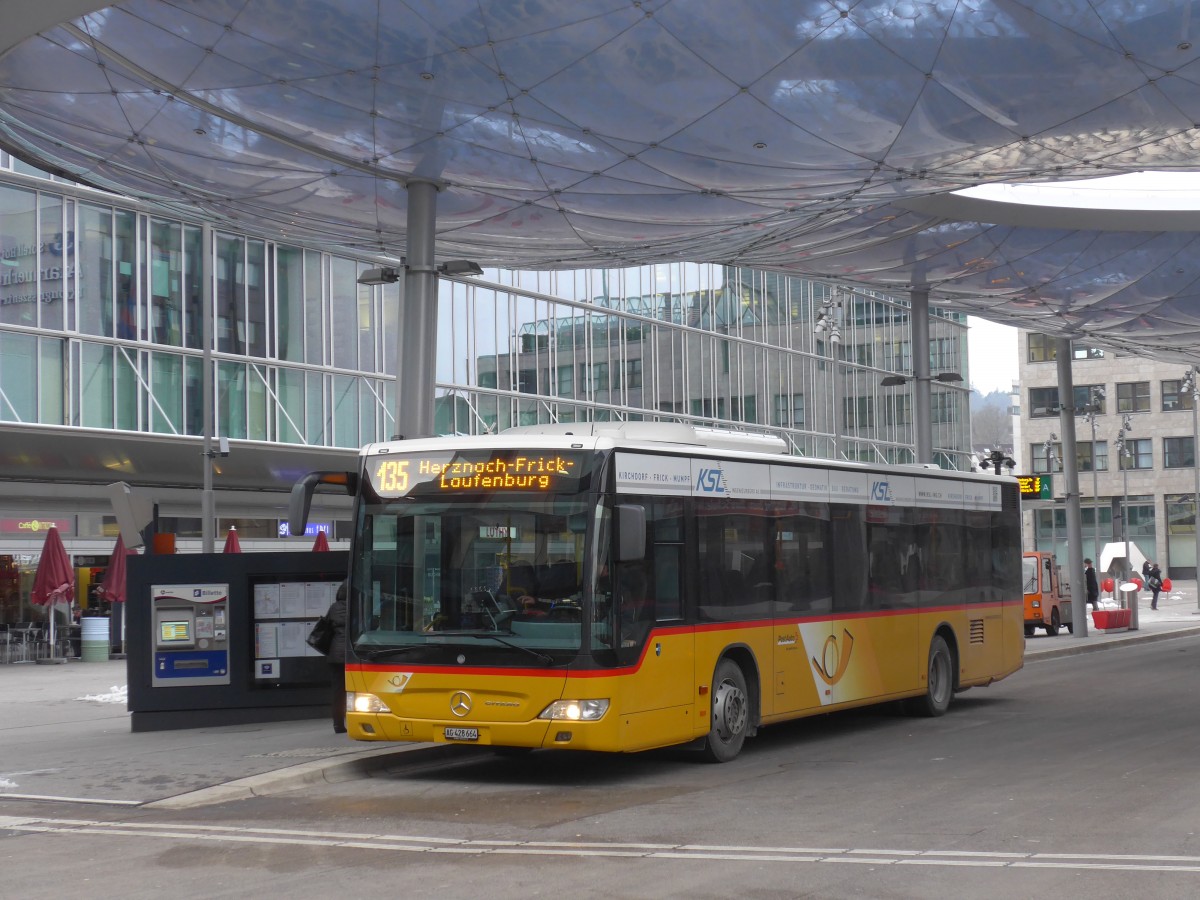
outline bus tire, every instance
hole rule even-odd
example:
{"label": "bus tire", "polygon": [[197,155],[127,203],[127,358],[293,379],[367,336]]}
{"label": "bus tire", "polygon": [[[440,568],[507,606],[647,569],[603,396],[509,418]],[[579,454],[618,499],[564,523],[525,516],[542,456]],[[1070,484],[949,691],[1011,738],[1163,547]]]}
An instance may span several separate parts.
{"label": "bus tire", "polygon": [[910,699],[906,705],[910,714],[926,717],[938,717],[944,715],[949,708],[954,689],[954,659],[946,640],[940,635],[934,635],[930,645],[928,660],[927,688],[925,694]]}
{"label": "bus tire", "polygon": [[1047,636],[1057,636],[1060,629],[1060,615],[1057,607],[1053,607],[1052,610],[1050,623],[1046,627]]}
{"label": "bus tire", "polygon": [[1028,625],[1024,625],[1024,634],[1026,638],[1034,637],[1035,626]]}
{"label": "bus tire", "polygon": [[719,663],[714,674],[710,718],[710,729],[704,744],[704,755],[708,761],[721,763],[733,760],[739,754],[749,729],[750,703],[744,674],[739,666],[731,660],[723,659]]}

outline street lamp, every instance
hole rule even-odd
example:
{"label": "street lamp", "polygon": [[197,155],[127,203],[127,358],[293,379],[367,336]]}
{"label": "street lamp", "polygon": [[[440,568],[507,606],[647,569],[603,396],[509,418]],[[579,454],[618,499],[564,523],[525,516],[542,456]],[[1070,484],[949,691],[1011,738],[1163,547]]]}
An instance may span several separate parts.
{"label": "street lamp", "polygon": [[935,375],[910,375],[892,374],[881,379],[879,383],[881,387],[894,387],[904,385],[911,381],[918,383],[919,387],[913,394],[913,410],[915,415],[914,430],[916,457],[918,462],[932,462],[933,448],[933,435],[931,411],[932,394],[931,387],[932,383],[951,384],[963,381],[963,377],[957,372],[942,372]]}
{"label": "street lamp", "polygon": [[1123,477],[1122,530],[1124,541],[1124,565],[1128,568],[1124,580],[1128,580],[1132,571],[1130,555],[1128,516],[1128,462],[1131,456],[1126,435],[1133,430],[1130,416],[1125,415],[1117,437],[1118,456]]}
{"label": "street lamp", "polygon": [[[1044,447],[1047,463],[1047,473],[1053,476],[1055,469],[1054,463],[1055,459],[1054,444],[1058,439],[1057,434],[1052,432],[1044,443]],[[1052,494],[1051,497],[1051,522],[1052,526],[1051,545],[1051,553],[1058,557],[1056,526],[1056,508]]]}
{"label": "street lamp", "polygon": [[814,333],[817,337],[827,336],[830,344],[830,371],[832,388],[831,393],[833,412],[833,458],[838,458],[841,454],[841,423],[840,418],[838,346],[841,340],[840,315],[841,303],[832,296],[823,300],[821,309],[817,314],[813,327]]}
{"label": "street lamp", "polygon": [[900,386],[912,381],[926,381],[944,383],[955,383],[964,381],[962,375],[955,372],[944,372],[928,376],[929,377],[919,376],[889,375],[880,380],[880,385],[885,387]]}
{"label": "street lamp", "polygon": [[1089,424],[1091,432],[1091,440],[1094,522],[1094,559],[1098,566],[1100,557],[1100,509],[1098,489],[1097,468],[1096,415],[1102,411],[1105,394],[1103,387],[1099,386],[1093,386],[1090,391],[1089,404],[1085,409],[1084,419]]}
{"label": "street lamp", "polygon": [[[1200,382],[1197,378],[1197,368],[1193,366],[1187,370],[1182,380],[1181,392],[1190,393],[1192,398],[1193,450],[1194,500],[1194,514],[1193,518],[1195,538],[1197,581],[1200,585],[1200,469],[1197,465],[1197,456],[1200,451],[1200,427],[1198,427],[1197,408],[1200,404]],[[1198,592],[1198,607],[1200,607],[1200,592]]]}

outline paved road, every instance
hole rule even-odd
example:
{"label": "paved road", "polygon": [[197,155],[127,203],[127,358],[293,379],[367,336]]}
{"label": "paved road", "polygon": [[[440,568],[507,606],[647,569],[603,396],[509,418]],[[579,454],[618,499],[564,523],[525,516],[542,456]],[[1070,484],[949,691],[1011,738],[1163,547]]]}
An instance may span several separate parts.
{"label": "paved road", "polygon": [[[18,796],[50,797],[132,806],[153,802],[180,807],[289,790],[314,780],[337,781],[431,748],[358,743],[332,733],[324,719],[131,734],[122,692],[127,681],[124,660],[51,666],[22,664],[0,666],[0,803]],[[1027,661],[1090,652],[1175,637],[1200,626],[1194,583],[1184,582],[1172,596],[1163,596],[1159,611],[1141,610],[1139,631],[1075,637],[1064,631],[1052,638],[1039,631],[1026,642]]]}
{"label": "paved road", "polygon": [[1197,778],[1195,688],[1200,669],[1200,635],[1105,644],[1107,651],[1065,656],[1033,654],[1024,671],[990,688],[970,691],[940,720],[911,719],[884,708],[820,717],[765,729],[733,764],[704,765],[679,751],[623,756],[544,752],[510,759],[465,746],[391,757],[387,766],[335,784],[318,781],[263,796],[180,809],[11,799],[0,801],[0,868],[6,895],[35,898],[82,892],[88,897],[328,897],[331,892],[402,892],[405,897],[685,897],[689,898],[768,897],[1185,897],[1200,893],[1200,782]]}

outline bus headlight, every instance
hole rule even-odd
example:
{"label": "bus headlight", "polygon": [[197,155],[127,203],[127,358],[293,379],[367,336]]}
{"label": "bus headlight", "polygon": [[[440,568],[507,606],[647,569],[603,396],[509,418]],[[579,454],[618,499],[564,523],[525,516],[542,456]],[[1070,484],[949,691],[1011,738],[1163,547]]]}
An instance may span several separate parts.
{"label": "bus headlight", "polygon": [[388,708],[375,694],[358,692],[347,692],[346,696],[347,700],[346,707],[346,712],[363,713],[384,713],[389,712]]}
{"label": "bus headlight", "polygon": [[1039,600],[1035,600],[1031,602],[1031,607],[1035,609],[1039,609],[1041,605]]}
{"label": "bus headlight", "polygon": [[591,699],[587,700],[558,700],[553,702],[539,714],[538,719],[580,721],[593,721],[602,718],[609,706],[609,699]]}

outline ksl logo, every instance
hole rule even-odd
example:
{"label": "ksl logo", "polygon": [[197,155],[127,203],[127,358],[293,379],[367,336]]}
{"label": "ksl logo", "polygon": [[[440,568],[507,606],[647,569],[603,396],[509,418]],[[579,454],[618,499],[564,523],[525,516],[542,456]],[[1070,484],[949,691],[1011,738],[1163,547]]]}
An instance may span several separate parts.
{"label": "ksl logo", "polygon": [[696,487],[698,491],[708,493],[721,494],[725,493],[723,474],[720,468],[704,468],[699,471]]}
{"label": "ksl logo", "polygon": [[890,490],[889,482],[885,481],[876,481],[872,483],[870,494],[872,500],[881,503],[891,503],[893,499]]}

